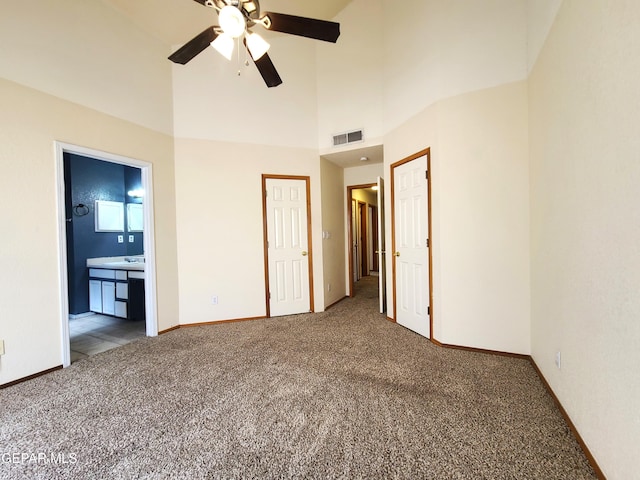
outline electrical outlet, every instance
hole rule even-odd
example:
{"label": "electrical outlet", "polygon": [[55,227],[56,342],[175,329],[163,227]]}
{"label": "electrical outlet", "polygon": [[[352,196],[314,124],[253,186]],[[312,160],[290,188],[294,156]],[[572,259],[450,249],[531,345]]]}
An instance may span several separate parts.
{"label": "electrical outlet", "polygon": [[331,285],[329,282],[327,285],[327,291],[330,292],[331,292]]}
{"label": "electrical outlet", "polygon": [[212,305],[217,305],[218,303],[218,296],[212,296],[211,301]]}
{"label": "electrical outlet", "polygon": [[4,341],[5,340],[0,340],[0,356],[1,356],[5,354]]}
{"label": "electrical outlet", "polygon": [[560,368],[561,370],[561,352],[559,351],[557,351],[555,357],[555,364],[559,370]]}
{"label": "electrical outlet", "polygon": [[134,243],[134,235],[129,235],[128,238],[129,243]]}
{"label": "electrical outlet", "polygon": [[124,243],[124,236],[122,235],[118,235],[117,238],[118,243]]}

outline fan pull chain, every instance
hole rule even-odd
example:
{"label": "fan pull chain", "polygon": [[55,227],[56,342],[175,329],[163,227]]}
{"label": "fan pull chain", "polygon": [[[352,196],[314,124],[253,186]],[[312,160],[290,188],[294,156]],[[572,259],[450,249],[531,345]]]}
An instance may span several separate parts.
{"label": "fan pull chain", "polygon": [[239,68],[240,64],[240,38],[239,36],[236,40],[237,46],[236,44],[237,56],[237,66],[238,64],[237,76],[241,76],[241,69]]}

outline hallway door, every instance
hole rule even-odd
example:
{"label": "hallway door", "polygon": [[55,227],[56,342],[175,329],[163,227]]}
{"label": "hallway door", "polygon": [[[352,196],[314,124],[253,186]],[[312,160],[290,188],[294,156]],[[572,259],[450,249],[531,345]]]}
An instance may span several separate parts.
{"label": "hallway door", "polygon": [[312,312],[311,283],[311,271],[310,230],[308,197],[309,179],[297,177],[263,177],[265,200],[266,228],[268,316],[278,316]]}
{"label": "hallway door", "polygon": [[393,253],[394,301],[395,318],[398,323],[430,339],[431,333],[430,310],[430,266],[429,243],[429,223],[428,166],[427,153],[392,165],[392,175],[393,231],[394,249]]}

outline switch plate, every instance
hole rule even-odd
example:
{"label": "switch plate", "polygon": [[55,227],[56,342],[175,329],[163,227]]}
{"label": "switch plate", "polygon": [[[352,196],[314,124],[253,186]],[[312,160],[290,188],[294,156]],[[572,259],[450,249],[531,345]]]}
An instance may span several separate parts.
{"label": "switch plate", "polygon": [[122,235],[118,235],[118,238],[117,236],[118,243],[124,243],[124,236]]}
{"label": "switch plate", "polygon": [[5,354],[4,341],[5,340],[0,340],[0,356],[1,356]]}

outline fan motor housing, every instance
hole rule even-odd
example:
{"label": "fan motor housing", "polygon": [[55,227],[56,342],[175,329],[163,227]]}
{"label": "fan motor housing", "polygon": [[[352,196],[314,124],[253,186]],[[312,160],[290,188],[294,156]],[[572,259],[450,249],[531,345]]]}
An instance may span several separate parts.
{"label": "fan motor housing", "polygon": [[219,10],[226,6],[233,6],[240,10],[246,18],[248,22],[259,19],[260,9],[259,0],[206,0],[206,4]]}

